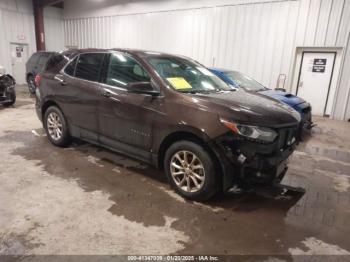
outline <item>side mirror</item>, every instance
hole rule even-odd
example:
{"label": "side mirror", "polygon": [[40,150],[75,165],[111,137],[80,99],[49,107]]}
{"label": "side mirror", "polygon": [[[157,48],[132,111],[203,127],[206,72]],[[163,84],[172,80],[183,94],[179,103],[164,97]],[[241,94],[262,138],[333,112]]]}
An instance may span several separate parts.
{"label": "side mirror", "polygon": [[128,92],[132,93],[141,94],[146,94],[154,96],[158,96],[160,93],[160,92],[154,89],[151,83],[152,82],[134,82],[136,83],[132,83],[128,84]]}

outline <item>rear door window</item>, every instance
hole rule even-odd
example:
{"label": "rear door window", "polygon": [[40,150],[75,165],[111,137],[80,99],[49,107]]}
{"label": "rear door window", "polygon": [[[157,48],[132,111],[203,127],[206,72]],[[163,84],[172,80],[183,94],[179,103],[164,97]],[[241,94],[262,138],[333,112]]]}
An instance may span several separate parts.
{"label": "rear door window", "polygon": [[87,54],[80,54],[79,57],[76,67],[75,72],[75,77],[91,81],[95,81],[95,82],[99,81],[101,65],[103,61],[103,59],[105,55],[104,53],[89,53]]}
{"label": "rear door window", "polygon": [[62,68],[62,64],[61,66],[59,65],[63,63],[64,59],[65,60],[63,56],[64,55],[59,54],[53,55],[52,55],[48,61],[46,65],[46,69],[47,71],[51,71],[58,67],[60,66],[61,68]]}
{"label": "rear door window", "polygon": [[142,66],[137,63],[134,59],[130,57],[120,53],[112,53],[110,56],[108,68],[107,70],[105,82],[106,84],[126,89],[129,83],[142,82],[149,82],[150,78],[147,72],[143,68]]}

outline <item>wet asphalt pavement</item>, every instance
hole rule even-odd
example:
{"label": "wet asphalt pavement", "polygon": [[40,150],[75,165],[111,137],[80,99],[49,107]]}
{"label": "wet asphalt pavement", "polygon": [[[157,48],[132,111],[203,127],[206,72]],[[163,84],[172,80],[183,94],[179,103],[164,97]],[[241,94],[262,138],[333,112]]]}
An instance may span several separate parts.
{"label": "wet asphalt pavement", "polygon": [[282,183],[288,186],[282,193],[269,191],[226,196],[220,195],[205,203],[198,203],[184,200],[170,189],[162,172],[125,156],[76,140],[68,149],[57,148],[50,144],[34,111],[33,99],[24,91],[20,91],[18,101],[14,107],[0,109],[0,255],[65,254],[197,254],[237,255],[246,254],[277,256],[282,255],[350,255],[350,123],[320,118],[315,119],[317,126],[305,138],[291,158],[288,172]]}

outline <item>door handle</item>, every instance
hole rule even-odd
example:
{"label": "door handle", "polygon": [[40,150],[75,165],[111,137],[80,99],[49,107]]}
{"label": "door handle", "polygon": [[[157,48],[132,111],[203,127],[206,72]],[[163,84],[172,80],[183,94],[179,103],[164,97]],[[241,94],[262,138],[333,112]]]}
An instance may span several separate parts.
{"label": "door handle", "polygon": [[58,83],[62,86],[66,86],[67,84],[67,82],[62,79],[58,80]]}
{"label": "door handle", "polygon": [[64,80],[62,75],[57,75],[53,78],[58,81],[58,83],[62,86],[66,86],[67,84],[68,83]]}
{"label": "door handle", "polygon": [[108,91],[102,91],[102,96],[107,97],[107,98],[111,97],[111,93]]}

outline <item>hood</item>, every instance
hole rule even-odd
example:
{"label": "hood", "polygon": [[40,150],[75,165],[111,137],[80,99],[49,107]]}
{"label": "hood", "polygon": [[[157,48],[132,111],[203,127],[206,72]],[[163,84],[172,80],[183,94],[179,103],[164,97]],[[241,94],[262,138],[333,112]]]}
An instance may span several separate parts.
{"label": "hood", "polygon": [[199,104],[208,108],[212,112],[217,113],[219,117],[221,117],[235,121],[252,125],[256,125],[268,127],[280,127],[299,124],[300,120],[300,116],[299,113],[290,107],[273,99],[257,93],[249,93],[242,90],[238,90],[236,91],[225,91],[216,93],[204,94],[194,94],[193,97],[197,99]]}
{"label": "hood", "polygon": [[275,90],[267,89],[269,90],[260,91],[259,93],[273,98],[283,102],[293,107],[294,106],[306,102],[303,99],[288,92],[284,92],[279,90]]}

